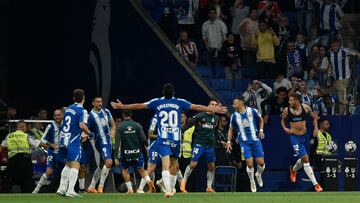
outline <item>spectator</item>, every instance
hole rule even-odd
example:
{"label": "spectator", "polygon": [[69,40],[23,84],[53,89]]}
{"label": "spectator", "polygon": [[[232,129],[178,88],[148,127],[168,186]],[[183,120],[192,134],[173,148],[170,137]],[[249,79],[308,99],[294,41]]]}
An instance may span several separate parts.
{"label": "spectator", "polygon": [[351,27],[344,17],[344,14],[342,10],[338,4],[332,2],[332,0],[316,0],[320,5],[320,42],[321,44],[326,46],[328,45],[330,40],[334,38],[338,38],[341,39],[341,37],[339,31],[341,30],[342,26],[341,20],[343,20],[346,24],[350,32],[353,33],[353,31]]}
{"label": "spectator", "polygon": [[313,108],[315,115],[319,118],[326,116],[333,115],[334,115],[335,111],[335,105],[338,101],[338,98],[334,96],[327,95],[323,95],[318,99],[314,102],[314,104]]}
{"label": "spectator", "polygon": [[322,91],[327,93],[328,95],[330,92],[330,87],[332,86],[334,78],[333,77],[331,72],[332,68],[328,57],[327,55],[327,51],[326,47],[321,45],[319,49],[320,51],[319,65],[318,63],[317,67],[316,65],[312,71],[314,71],[316,80],[316,85],[318,85],[321,90]]}
{"label": "spectator", "polygon": [[267,85],[257,80],[253,80],[251,84],[250,84],[248,88],[243,94],[244,99],[246,103],[246,106],[252,107],[257,109],[260,113],[261,114],[262,113],[261,108],[261,102],[270,96],[272,92],[272,89]]}
{"label": "spectator", "polygon": [[295,7],[297,15],[297,19],[298,27],[300,33],[304,33],[307,38],[310,39],[312,38],[312,21],[314,9],[314,0],[295,0]]}
{"label": "spectator", "polygon": [[278,58],[283,55],[286,51],[286,46],[288,41],[292,41],[294,38],[294,34],[290,27],[289,26],[288,17],[286,16],[281,16],[279,17],[279,21],[278,23],[274,25],[274,31],[279,39],[280,40],[280,44],[278,48],[277,49],[277,58]]}
{"label": "spectator", "polygon": [[229,16],[228,14],[229,14],[227,10],[225,9],[224,2],[223,0],[209,0],[208,5],[209,8],[215,8],[216,10],[216,17],[222,21],[225,22],[227,21]]}
{"label": "spectator", "polygon": [[[266,99],[261,102],[261,107],[265,124],[268,122],[269,116],[270,115],[278,115],[282,114],[284,108],[288,106],[287,89],[284,87],[279,87],[276,91],[276,95],[274,96],[272,96]],[[266,110],[269,109],[268,111]]]}
{"label": "spectator", "polygon": [[227,30],[227,28],[224,22],[216,18],[216,9],[212,7],[209,11],[209,20],[203,23],[202,28],[202,34],[205,45],[208,52],[208,64],[212,69],[212,73],[215,78],[216,72],[215,68],[218,63],[219,55],[220,50],[221,52],[222,45],[226,38]]}
{"label": "spectator", "polygon": [[123,122],[123,118],[120,116],[121,117],[116,117],[115,119],[115,123],[117,127]]}
{"label": "spectator", "polygon": [[280,42],[278,38],[272,29],[268,27],[267,23],[263,21],[259,22],[259,32],[254,33],[253,37],[252,38],[252,43],[253,47],[258,48],[257,53],[257,70],[258,78],[264,79],[265,78],[269,79],[270,78],[276,77],[274,76],[280,72],[276,69],[275,63],[275,59],[274,46],[278,46]]}
{"label": "spectator", "polygon": [[177,44],[176,43],[176,48],[179,52],[192,68],[195,68],[197,65],[199,60],[199,56],[196,44],[192,41],[189,40],[187,31],[183,30],[181,31],[180,32],[180,37]]}
{"label": "spectator", "polygon": [[257,7],[259,11],[259,19],[261,20],[265,20],[271,25],[273,24],[278,21],[277,20],[281,13],[280,8],[278,3],[273,0],[262,0],[264,1],[260,1],[257,5]]}
{"label": "spectator", "polygon": [[215,148],[216,162],[216,166],[228,166],[229,164],[229,159],[228,154],[226,150],[227,136],[227,131],[228,117],[225,115],[220,115],[219,122],[217,128],[215,132],[215,139],[216,141]]}
{"label": "spectator", "polygon": [[241,79],[242,77],[242,73],[240,69],[242,68],[242,64],[240,58],[242,50],[235,44],[234,43],[234,36],[231,32],[226,35],[226,40],[222,47],[222,54],[224,62],[225,70],[225,74],[226,78],[230,80],[234,80]]}
{"label": "spectator", "polygon": [[305,36],[303,34],[299,33],[296,35],[295,44],[296,48],[300,50],[305,53],[306,57],[309,57],[310,55],[310,48],[312,47],[319,42],[319,39],[314,40],[311,42],[306,42],[305,40]]}
{"label": "spectator", "polygon": [[285,62],[286,60],[286,68],[287,66],[286,74],[288,78],[289,78],[294,75],[301,78],[304,77],[304,71],[308,70],[308,65],[306,57],[304,53],[299,50],[295,48],[295,44],[294,41],[291,40],[287,42],[287,51],[285,57],[286,57]]}
{"label": "spectator", "polygon": [[256,50],[252,45],[251,41],[254,34],[259,31],[259,26],[258,22],[257,17],[258,14],[257,9],[251,9],[251,10],[248,17],[246,18],[240,23],[239,30],[241,41],[241,46],[244,52],[243,57],[243,61],[245,65],[251,65],[255,64],[256,60]]}
{"label": "spectator", "polygon": [[37,111],[37,116],[39,120],[47,120],[48,119],[48,115],[47,110],[43,109],[41,109]]}
{"label": "spectator", "polygon": [[243,0],[235,0],[234,4],[230,9],[232,18],[232,22],[231,31],[235,36],[235,38],[239,40],[240,38],[240,29],[239,31],[240,23],[248,16],[249,12],[249,7],[244,4]]}
{"label": "spectator", "polygon": [[174,12],[174,10],[170,7],[165,7],[161,16],[158,22],[159,27],[160,27],[165,34],[170,40],[170,41],[174,43],[176,40],[176,35],[178,27],[178,20],[175,15]]}
{"label": "spectator", "polygon": [[312,92],[308,90],[307,83],[308,82],[304,80],[300,82],[300,85],[298,89],[297,89],[295,93],[299,95],[302,103],[303,103],[311,107],[313,107],[313,96]]}
{"label": "spectator", "polygon": [[276,77],[276,81],[275,81],[273,86],[273,90],[276,92],[278,88],[283,87],[284,87],[288,90],[291,89],[292,85],[291,87],[291,82],[281,74],[280,74]]}
{"label": "spectator", "polygon": [[309,65],[313,67],[314,66],[318,63],[319,63],[320,54],[319,50],[319,46],[315,45],[311,48],[311,49],[310,53],[308,57],[308,63],[311,64]]}
{"label": "spectator", "polygon": [[331,65],[332,69],[332,73],[335,78],[334,79],[333,90],[332,88],[333,93],[339,97],[339,104],[340,102],[339,111],[339,115],[343,115],[345,111],[345,106],[341,104],[347,103],[346,102],[347,90],[351,76],[351,72],[349,64],[349,56],[356,56],[360,59],[360,54],[359,52],[340,47],[340,40],[335,38],[331,41],[330,46],[330,51],[329,58]]}
{"label": "spectator", "polygon": [[195,25],[195,16],[196,10],[198,7],[199,6],[195,4],[194,0],[184,0],[180,1],[177,1],[176,9],[175,7],[174,9],[174,13],[178,20],[179,30],[184,30],[194,35],[197,33]]}

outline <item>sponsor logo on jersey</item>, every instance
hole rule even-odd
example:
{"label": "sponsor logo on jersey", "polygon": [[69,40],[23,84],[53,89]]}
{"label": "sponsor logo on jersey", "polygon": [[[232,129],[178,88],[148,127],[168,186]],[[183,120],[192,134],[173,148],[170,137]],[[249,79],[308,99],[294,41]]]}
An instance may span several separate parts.
{"label": "sponsor logo on jersey", "polygon": [[132,129],[132,126],[127,126],[127,130],[123,132],[126,134],[131,134],[136,133],[136,131]]}
{"label": "sponsor logo on jersey", "polygon": [[140,153],[140,149],[135,149],[133,150],[124,150],[124,153],[127,154],[136,154]]}

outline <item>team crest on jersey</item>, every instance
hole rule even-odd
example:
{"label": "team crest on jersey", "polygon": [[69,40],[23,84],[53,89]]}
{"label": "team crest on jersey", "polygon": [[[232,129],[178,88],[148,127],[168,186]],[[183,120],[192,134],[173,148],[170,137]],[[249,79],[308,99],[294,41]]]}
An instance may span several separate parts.
{"label": "team crest on jersey", "polygon": [[250,125],[250,124],[248,120],[249,119],[242,119],[243,126],[245,127],[249,127]]}

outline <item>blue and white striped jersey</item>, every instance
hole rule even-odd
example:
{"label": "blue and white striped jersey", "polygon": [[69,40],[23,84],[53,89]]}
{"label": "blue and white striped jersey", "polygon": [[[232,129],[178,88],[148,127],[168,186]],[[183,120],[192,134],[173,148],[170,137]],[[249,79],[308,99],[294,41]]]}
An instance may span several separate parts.
{"label": "blue and white striped jersey", "polygon": [[241,142],[246,142],[259,141],[258,134],[258,128],[257,126],[261,117],[261,114],[255,108],[247,107],[246,107],[244,113],[234,112],[231,117],[230,123],[230,127],[234,130],[236,130],[238,134],[238,140]]}
{"label": "blue and white striped jersey", "polygon": [[75,141],[80,141],[80,136],[82,132],[82,130],[80,127],[80,123],[83,123],[82,122],[86,124],[88,120],[88,112],[83,107],[81,104],[76,103],[72,105],[65,109],[63,123],[61,129],[61,134],[62,132],[60,144],[66,146],[71,143]]}
{"label": "blue and white striped jersey", "polygon": [[190,110],[191,103],[183,99],[173,97],[173,98],[169,99],[163,98],[156,98],[149,101],[145,103],[149,109],[153,109],[158,119],[156,127],[158,132],[158,137],[164,139],[174,141],[180,141],[181,137],[181,114],[182,110]]}
{"label": "blue and white striped jersey", "polygon": [[332,69],[332,73],[335,78],[335,80],[340,80],[347,79],[351,77],[351,71],[349,65],[349,56],[356,56],[357,52],[349,49],[343,48],[342,48],[335,52],[330,49],[330,54],[329,59],[331,63]]}
{"label": "blue and white striped jersey", "polygon": [[[41,142],[45,143],[49,142],[51,143],[60,145],[60,128],[62,124],[62,121],[60,125],[58,125],[54,120],[52,123],[48,124],[41,139]],[[55,153],[58,153],[58,149],[56,149],[52,151]],[[50,147],[49,150],[52,150]]]}
{"label": "blue and white striped jersey", "polygon": [[111,139],[110,135],[111,127],[110,122],[113,118],[110,111],[105,108],[103,108],[99,111],[95,111],[97,110],[92,109],[89,115],[88,126],[91,132],[94,132],[96,137],[95,138],[98,143],[103,144],[111,144]]}
{"label": "blue and white striped jersey", "polygon": [[[150,121],[150,125],[149,128],[148,133],[151,131],[155,132],[156,131],[157,121],[158,123],[157,115],[155,114]],[[148,142],[148,146],[150,146],[151,147],[153,143],[154,143],[156,139],[150,139],[149,137]]]}

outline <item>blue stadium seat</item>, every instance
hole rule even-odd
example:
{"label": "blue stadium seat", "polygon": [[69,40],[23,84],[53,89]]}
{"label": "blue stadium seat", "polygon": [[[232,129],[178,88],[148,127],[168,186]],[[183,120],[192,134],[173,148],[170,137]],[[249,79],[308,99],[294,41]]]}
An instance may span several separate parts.
{"label": "blue stadium seat", "polygon": [[216,67],[216,73],[215,77],[218,78],[225,78],[225,70],[223,66],[220,66]]}
{"label": "blue stadium seat", "polygon": [[203,77],[212,77],[212,72],[210,67],[204,66],[199,65],[199,66],[196,67],[195,70],[197,73]]}
{"label": "blue stadium seat", "polygon": [[254,65],[245,65],[243,69],[242,70],[243,78],[247,78],[252,79],[256,74],[256,66]]}
{"label": "blue stadium seat", "polygon": [[264,79],[266,80],[262,80],[260,81],[266,84],[270,87],[272,88],[275,81],[271,79]]}
{"label": "blue stadium seat", "polygon": [[219,97],[222,103],[222,105],[227,105],[232,103],[233,95],[233,94],[232,90],[218,90],[214,92],[216,92],[216,93]]}
{"label": "blue stadium seat", "polygon": [[208,85],[210,86],[208,87],[212,87],[212,78],[211,78],[206,77],[202,78],[207,84]]}
{"label": "blue stadium seat", "polygon": [[243,91],[247,89],[248,85],[250,82],[250,80],[248,79],[243,79],[239,80],[235,80],[235,90],[239,91]]}
{"label": "blue stadium seat", "polygon": [[237,190],[236,189],[237,169],[233,166],[217,166],[215,169],[214,187],[216,191],[230,192],[234,192]]}
{"label": "blue stadium seat", "polygon": [[212,88],[215,90],[231,90],[232,88],[232,84],[231,80],[223,79],[212,79]]}

